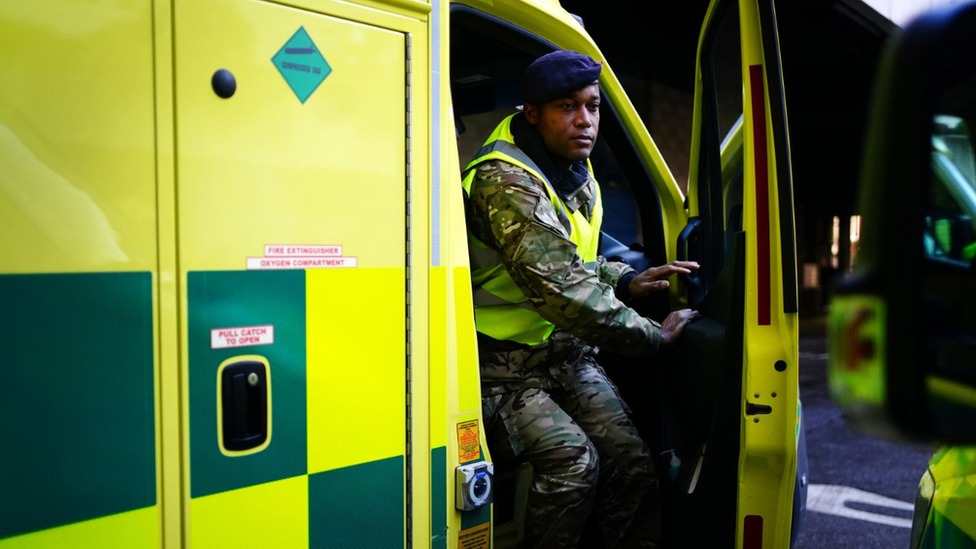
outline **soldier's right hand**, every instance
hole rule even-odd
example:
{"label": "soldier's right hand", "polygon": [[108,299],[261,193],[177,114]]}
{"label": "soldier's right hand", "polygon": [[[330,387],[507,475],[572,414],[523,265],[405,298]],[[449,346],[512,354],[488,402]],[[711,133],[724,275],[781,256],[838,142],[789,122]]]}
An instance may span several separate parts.
{"label": "soldier's right hand", "polygon": [[664,347],[672,345],[676,342],[681,335],[686,325],[697,319],[701,316],[699,312],[691,309],[681,309],[670,313],[661,324],[661,345]]}
{"label": "soldier's right hand", "polygon": [[664,290],[668,288],[669,284],[668,278],[675,274],[688,274],[699,269],[699,263],[692,261],[673,261],[668,264],[656,267],[652,267],[642,272],[633,279],[628,287],[630,296],[634,298],[644,296],[651,292]]}

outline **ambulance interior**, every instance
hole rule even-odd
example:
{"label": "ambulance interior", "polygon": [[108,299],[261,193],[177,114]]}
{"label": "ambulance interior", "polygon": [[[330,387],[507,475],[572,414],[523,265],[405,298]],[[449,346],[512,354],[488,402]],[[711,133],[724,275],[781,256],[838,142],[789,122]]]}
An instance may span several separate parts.
{"label": "ambulance interior", "polygon": [[[669,292],[658,292],[629,304],[644,316],[660,321],[673,309],[691,306],[702,312],[704,318],[689,326],[679,345],[644,361],[604,351],[599,359],[633,411],[632,418],[657,459],[655,464],[661,487],[665,546],[725,546],[735,537],[741,394],[744,262],[742,219],[742,84],[739,72],[738,17],[735,2],[726,2],[726,10],[706,32],[711,35],[703,57],[711,87],[705,110],[713,124],[702,132],[700,171],[711,173],[699,190],[702,212],[678,236],[678,257],[666,257],[664,211],[654,178],[638,152],[636,139],[628,133],[618,113],[630,103],[601,86],[602,96],[599,136],[590,160],[601,187],[605,211],[600,253],[609,260],[625,261],[639,271],[675,259],[690,258],[703,264],[701,273],[683,280],[688,296],[688,304],[675,303]],[[519,101],[518,86],[521,73],[535,58],[557,48],[548,40],[495,17],[466,6],[451,5],[451,89],[462,171],[502,118],[516,111]],[[518,488],[506,484],[505,472],[514,466],[496,463],[502,481],[496,484],[496,547],[509,519],[518,522],[524,505],[517,492],[526,489],[523,479]]]}

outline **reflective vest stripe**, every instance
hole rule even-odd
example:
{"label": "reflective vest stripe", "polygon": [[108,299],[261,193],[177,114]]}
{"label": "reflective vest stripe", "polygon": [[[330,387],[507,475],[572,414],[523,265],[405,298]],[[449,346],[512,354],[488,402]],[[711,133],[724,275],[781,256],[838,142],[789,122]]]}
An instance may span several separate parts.
{"label": "reflective vest stripe", "polygon": [[[520,149],[513,143],[507,142],[501,139],[496,139],[482,147],[475,156],[475,158],[481,158],[493,152],[497,152],[505,154],[517,160],[536,173],[542,174],[542,170]],[[548,183],[548,179],[542,179]]]}

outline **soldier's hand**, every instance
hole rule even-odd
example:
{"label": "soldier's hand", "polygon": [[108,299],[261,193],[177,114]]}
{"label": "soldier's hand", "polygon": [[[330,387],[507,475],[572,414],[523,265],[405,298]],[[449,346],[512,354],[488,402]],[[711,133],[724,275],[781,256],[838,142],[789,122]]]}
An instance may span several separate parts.
{"label": "soldier's hand", "polygon": [[649,268],[635,277],[628,286],[631,297],[640,297],[654,291],[666,290],[669,286],[668,278],[675,274],[687,274],[699,269],[699,263],[692,261],[674,261],[662,266]]}
{"label": "soldier's hand", "polygon": [[700,312],[690,309],[683,309],[670,313],[661,324],[661,346],[671,346],[678,340],[687,324],[701,317]]}

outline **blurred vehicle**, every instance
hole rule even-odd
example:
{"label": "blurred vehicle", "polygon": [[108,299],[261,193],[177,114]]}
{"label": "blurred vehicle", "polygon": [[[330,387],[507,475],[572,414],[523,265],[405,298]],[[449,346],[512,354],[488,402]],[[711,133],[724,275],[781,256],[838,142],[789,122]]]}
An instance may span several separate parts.
{"label": "blurred vehicle", "polygon": [[916,19],[889,45],[879,69],[862,168],[858,210],[862,221],[860,260],[853,273],[839,284],[829,315],[831,393],[859,429],[877,435],[948,443],[932,459],[919,485],[912,530],[912,548],[976,548],[976,448],[967,445],[976,443],[976,310],[971,306],[976,300],[976,168],[972,130],[976,124],[976,4],[966,3],[939,8]]}

